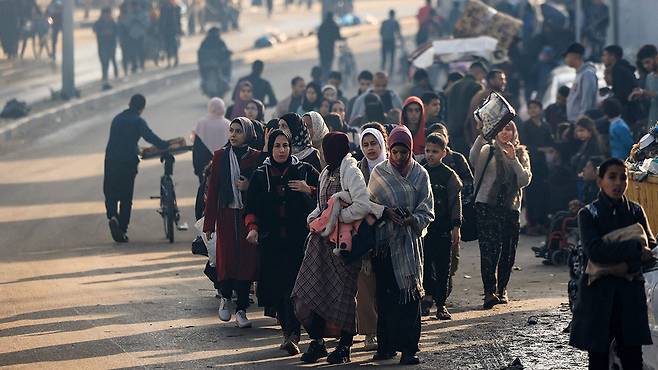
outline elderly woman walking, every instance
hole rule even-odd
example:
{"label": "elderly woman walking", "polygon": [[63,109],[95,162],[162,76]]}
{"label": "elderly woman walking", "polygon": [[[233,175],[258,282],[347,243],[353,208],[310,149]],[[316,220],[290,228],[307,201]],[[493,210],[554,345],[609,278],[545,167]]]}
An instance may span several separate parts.
{"label": "elderly woman walking", "polygon": [[475,201],[481,264],[481,271],[484,288],[484,309],[490,309],[497,304],[505,304],[509,302],[507,287],[515,259],[520,227],[520,210],[522,202],[522,189],[529,185],[532,177],[528,153],[525,147],[520,145],[518,131],[514,123],[510,121],[489,145],[480,134],[470,151],[470,162],[474,164],[476,182],[479,189]]}
{"label": "elderly woman walking", "polygon": [[[340,256],[332,252],[333,247],[331,242],[318,233],[311,233],[307,239],[304,258],[292,292],[296,316],[303,325],[312,341],[301,359],[307,363],[313,363],[328,355],[323,337],[340,337],[339,344],[326,360],[333,364],[350,362],[350,351],[356,331],[356,306],[357,280],[361,265],[359,261],[348,263]],[[363,219],[370,211],[370,206],[365,182],[356,162],[349,153],[349,141],[344,133],[331,133],[325,136],[322,145],[327,166],[322,172],[320,177],[316,207],[308,217],[309,224],[325,210],[331,197],[338,193],[348,193],[351,200],[351,204],[343,204],[344,208],[340,210],[339,219],[340,223],[352,223]]]}
{"label": "elderly woman walking", "polygon": [[393,129],[388,139],[389,159],[378,165],[372,170],[368,186],[372,201],[384,207],[384,210],[376,210],[376,215],[384,218],[386,223],[383,228],[377,228],[377,245],[373,262],[377,287],[378,326],[377,330],[378,350],[373,360],[385,360],[395,357],[398,350],[402,352],[400,363],[409,365],[421,363],[418,357],[421,324],[420,299],[424,295],[423,284],[423,237],[429,224],[434,220],[433,198],[428,172],[413,159],[413,139],[408,127],[399,126]]}

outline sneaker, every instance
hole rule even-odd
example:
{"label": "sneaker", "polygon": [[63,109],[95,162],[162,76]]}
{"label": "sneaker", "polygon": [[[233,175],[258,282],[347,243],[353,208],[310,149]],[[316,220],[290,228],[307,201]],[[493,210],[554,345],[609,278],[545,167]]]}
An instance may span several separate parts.
{"label": "sneaker", "polygon": [[420,364],[420,359],[414,354],[402,354],[402,356],[400,360],[400,365],[416,365]]}
{"label": "sneaker", "polygon": [[364,343],[364,350],[369,351],[377,350],[378,346],[377,339],[375,335],[366,335],[366,337]]}
{"label": "sneaker", "polygon": [[350,353],[350,347],[342,345],[338,345],[332,353],[327,356],[327,362],[331,364],[338,364],[349,363],[351,362]]}
{"label": "sneaker", "polygon": [[301,360],[305,363],[316,363],[319,359],[327,356],[327,351],[324,342],[320,343],[316,340],[313,340],[310,344],[306,352],[301,356]]}
{"label": "sneaker", "polygon": [[251,328],[252,326],[252,322],[247,318],[246,311],[244,310],[240,310],[235,313],[236,318],[236,326],[240,328]]}
{"label": "sneaker", "polygon": [[290,356],[294,356],[300,353],[300,350],[298,345],[299,341],[299,335],[297,334],[291,334],[288,338],[284,343],[282,349],[286,351],[287,351]]}
{"label": "sneaker", "polygon": [[446,306],[444,305],[437,308],[436,319],[441,320],[452,320],[451,314],[449,312]]}
{"label": "sneaker", "polygon": [[506,290],[504,290],[504,291],[498,294],[498,300],[499,300],[498,304],[508,304],[509,302],[509,298]]}
{"label": "sneaker", "polygon": [[117,218],[116,217],[112,217],[108,222],[112,238],[115,242],[122,242],[124,237],[124,233],[122,232]]}
{"label": "sneaker", "polygon": [[221,297],[220,300],[220,306],[218,312],[220,320],[226,322],[230,321],[231,317],[231,313],[229,309],[229,303],[228,299]]}

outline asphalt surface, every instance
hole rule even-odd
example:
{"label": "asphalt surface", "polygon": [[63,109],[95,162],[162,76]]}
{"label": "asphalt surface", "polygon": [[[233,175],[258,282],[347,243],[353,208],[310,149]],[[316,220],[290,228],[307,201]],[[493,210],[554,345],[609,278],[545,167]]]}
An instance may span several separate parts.
{"label": "asphalt surface", "polygon": [[[131,242],[123,245],[111,242],[104,211],[102,191],[103,157],[110,120],[123,107],[108,107],[107,111],[91,112],[67,128],[19,150],[0,157],[0,357],[0,366],[15,368],[201,368],[262,369],[300,367],[299,358],[286,357],[277,349],[282,337],[274,319],[263,317],[261,310],[253,306],[249,313],[255,327],[245,331],[218,320],[216,293],[202,272],[205,260],[189,253],[194,231],[177,232],[174,245],[165,241],[161,218],[155,211],[159,204],[148,196],[157,194],[162,167],[158,160],[142,161],[135,187],[135,203],[129,234]],[[470,369],[500,369],[517,358],[533,369],[575,369],[584,367],[584,355],[565,346],[567,338],[561,331],[569,316],[562,305],[566,300],[567,268],[542,266],[528,248],[540,240],[522,238],[510,288],[511,304],[481,312],[481,287],[478,250],[474,243],[463,245],[462,259],[450,303],[455,319],[447,323],[424,318],[421,342],[421,368]],[[206,100],[198,91],[198,81],[190,81],[147,96],[148,102],[144,116],[154,131],[164,138],[187,136],[198,118],[205,114]],[[306,75],[317,59],[314,47],[266,62],[265,77],[271,80],[280,99],[286,96],[291,75]],[[193,205],[197,182],[192,169],[190,153],[177,156],[174,178],[183,220],[193,225]],[[376,33],[364,33],[351,40],[360,67],[378,68],[379,44]],[[351,367],[376,365],[369,361],[373,353],[360,351],[362,337],[357,337]],[[531,327],[526,323],[529,316],[539,316],[539,324]],[[309,341],[302,337],[302,351]],[[397,364],[393,360],[379,365]]]}
{"label": "asphalt surface", "polygon": [[[0,100],[2,104],[13,97],[31,104],[51,97],[51,90],[56,91],[61,90],[61,35],[58,47],[57,61],[53,63],[44,56],[39,59],[34,59],[30,41],[25,53],[25,58],[12,61],[0,59]],[[269,32],[283,33],[290,38],[298,36],[300,32],[307,33],[319,26],[320,16],[320,7],[317,3],[310,11],[303,7],[291,6],[288,11],[284,11],[276,1],[275,11],[271,18],[267,18],[264,8],[247,6],[243,9],[240,19],[241,30],[231,31],[223,35],[228,47],[235,51],[241,51],[252,47],[255,39]],[[75,52],[76,84],[79,86],[100,81],[101,74],[97,51],[95,35],[90,27],[75,29]],[[368,15],[380,20],[385,19],[390,8],[397,7],[399,17],[414,15],[421,1],[404,2],[410,6],[399,6],[400,0],[356,0],[355,5],[355,13],[362,15]],[[196,51],[204,36],[198,32],[197,35],[182,37],[180,46],[181,62],[196,61]],[[121,70],[121,52],[117,47],[117,61]],[[146,69],[156,69],[152,62],[147,61]],[[185,30],[188,21],[184,18],[182,22]],[[95,12],[91,16],[92,21],[97,16]],[[113,78],[113,71],[110,67],[110,77]],[[126,79],[121,71],[121,80]],[[76,18],[82,18],[79,11]],[[161,62],[161,68],[167,62]],[[115,19],[118,14],[115,10]]]}

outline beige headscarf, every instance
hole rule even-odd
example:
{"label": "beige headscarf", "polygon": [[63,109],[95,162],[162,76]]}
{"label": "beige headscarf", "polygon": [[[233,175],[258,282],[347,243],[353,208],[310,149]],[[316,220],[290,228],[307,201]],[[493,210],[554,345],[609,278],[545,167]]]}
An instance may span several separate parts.
{"label": "beige headscarf", "polygon": [[208,102],[208,115],[199,121],[194,132],[212,153],[224,146],[228,141],[230,121],[224,117],[225,111],[225,104],[222,99],[215,97]]}
{"label": "beige headscarf", "polygon": [[319,112],[311,111],[303,115],[306,116],[310,116],[313,128],[313,135],[311,139],[313,147],[321,151],[321,146],[323,138],[330,132],[323,118]]}

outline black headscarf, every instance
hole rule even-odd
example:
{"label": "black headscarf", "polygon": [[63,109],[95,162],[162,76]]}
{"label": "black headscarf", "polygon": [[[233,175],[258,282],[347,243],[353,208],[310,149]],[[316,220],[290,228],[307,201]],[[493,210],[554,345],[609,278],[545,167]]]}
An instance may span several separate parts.
{"label": "black headscarf", "polygon": [[292,150],[293,154],[298,153],[312,146],[311,138],[307,128],[303,123],[302,119],[298,114],[290,112],[283,115],[280,119],[286,122],[290,130],[292,142]]}
{"label": "black headscarf", "polygon": [[[279,129],[276,129],[270,133],[268,144],[268,148],[267,148],[271,165],[277,169],[282,170],[290,165],[292,160],[292,146],[291,139],[284,131]],[[290,149],[289,154],[287,160],[283,163],[279,163],[275,161],[273,154],[274,144],[278,136],[283,136],[287,139],[289,146],[290,144]]]}
{"label": "black headscarf", "polygon": [[365,118],[366,122],[378,122],[384,125],[385,121],[385,117],[384,106],[380,98],[376,94],[372,93],[368,93],[364,98],[365,108]]}
{"label": "black headscarf", "polygon": [[342,161],[350,151],[349,144],[349,140],[346,134],[339,132],[331,132],[323,138],[322,146],[325,160],[327,164],[329,172],[331,172],[340,167]]}
{"label": "black headscarf", "polygon": [[[319,111],[320,104],[322,100],[322,94],[321,87],[313,82],[307,84],[305,91],[304,96],[302,103],[302,109],[305,113],[311,111]],[[313,102],[308,101],[306,97],[306,91],[310,88],[314,89],[316,93],[316,100]]]}

